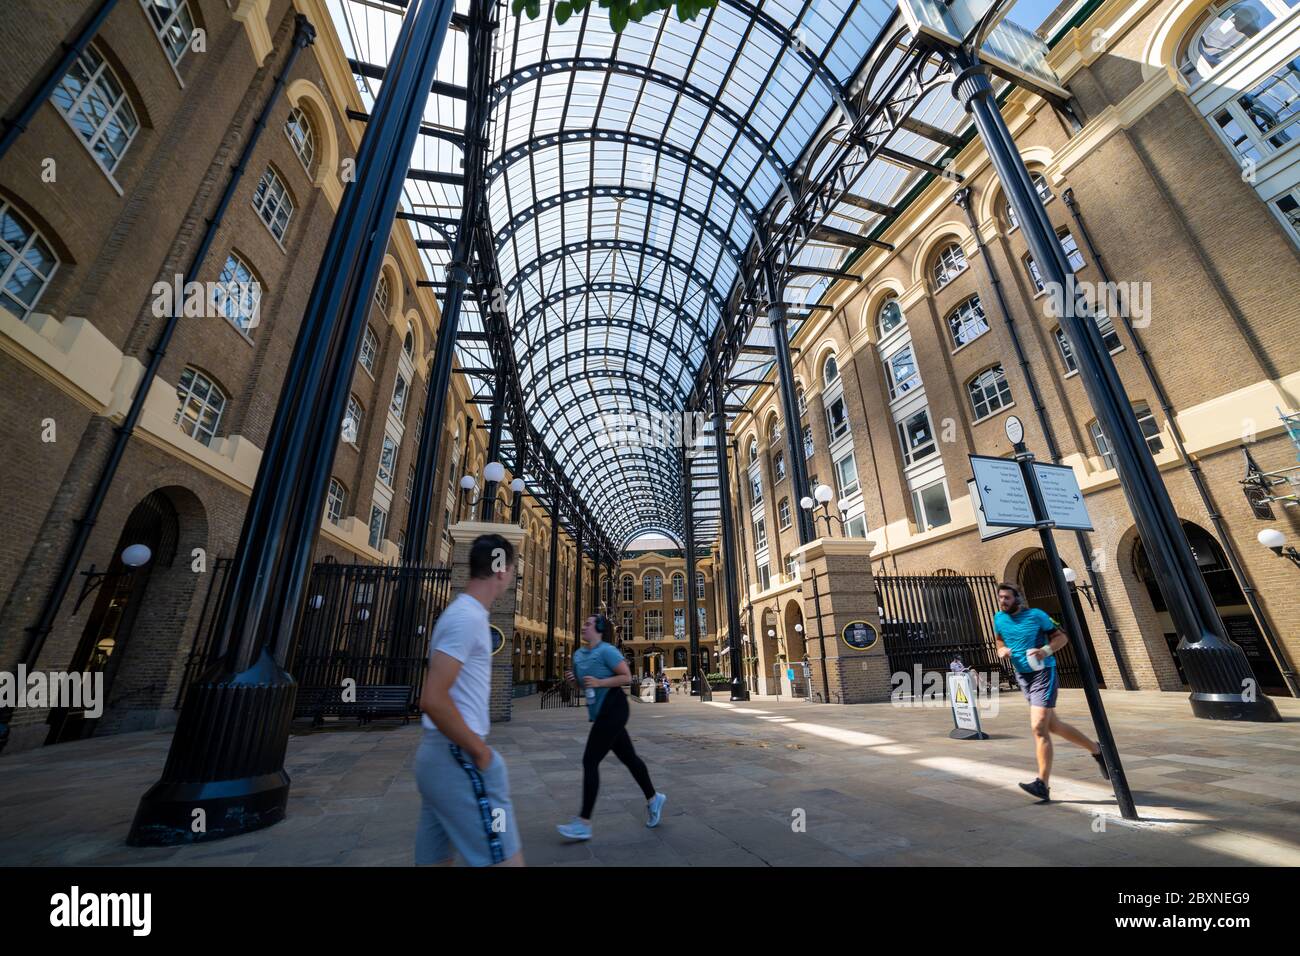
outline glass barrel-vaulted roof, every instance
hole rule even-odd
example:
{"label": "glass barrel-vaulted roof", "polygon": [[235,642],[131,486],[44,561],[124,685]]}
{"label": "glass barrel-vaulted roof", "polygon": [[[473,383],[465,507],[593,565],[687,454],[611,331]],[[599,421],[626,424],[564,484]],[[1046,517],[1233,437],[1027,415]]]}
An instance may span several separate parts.
{"label": "glass barrel-vaulted roof", "polygon": [[[614,542],[626,542],[644,529],[683,530],[679,451],[652,434],[641,445],[627,445],[627,430],[682,410],[707,360],[713,335],[742,290],[747,301],[764,301],[768,291],[749,288],[755,270],[744,268],[746,252],[779,225],[807,180],[823,172],[823,146],[851,127],[857,108],[908,49],[896,34],[893,0],[720,0],[717,7],[684,24],[672,14],[653,14],[615,35],[603,10],[594,6],[564,23],[515,17],[501,2],[492,69],[485,199],[527,413],[537,432]],[[858,251],[850,237],[869,235],[926,171],[925,165],[881,160],[857,180],[855,201],[838,203],[823,223],[839,235],[807,237],[798,252],[798,264],[835,270]],[[385,65],[407,3],[381,0],[327,0],[368,109],[380,82],[364,65]],[[435,135],[436,130],[464,131],[465,101],[436,85],[424,115],[429,134],[419,138],[411,168],[460,172],[460,147]],[[950,144],[924,134],[955,129],[961,117],[955,99],[931,97],[914,113],[922,125],[897,130],[892,149],[933,163]],[[422,178],[407,180],[405,211],[447,217],[459,216],[461,186]],[[771,373],[771,330],[759,309],[729,376],[751,381]],[[464,30],[449,32],[436,77],[445,84],[466,85],[469,44]],[[449,255],[435,229],[413,221],[430,279],[442,283]],[[832,280],[824,275],[795,275],[787,286],[786,301],[813,304]],[[492,362],[485,343],[462,337],[457,352],[462,368],[487,368]],[[697,529],[716,529],[717,489],[702,488],[696,502]],[[461,321],[461,331],[483,331],[482,317],[473,311]],[[753,386],[738,386],[735,396],[744,401]],[[489,390],[485,380],[471,387],[480,396]],[[792,310],[792,333],[803,311]]]}

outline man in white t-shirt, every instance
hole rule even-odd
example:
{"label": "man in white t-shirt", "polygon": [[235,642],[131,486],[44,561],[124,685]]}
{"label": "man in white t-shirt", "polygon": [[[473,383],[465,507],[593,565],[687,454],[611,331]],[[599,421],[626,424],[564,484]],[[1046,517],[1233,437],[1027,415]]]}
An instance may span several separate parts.
{"label": "man in white t-shirt", "polygon": [[477,537],[469,552],[469,579],[464,590],[440,614],[431,637],[430,661],[420,701],[424,736],[415,758],[415,772],[423,801],[415,852],[416,865],[451,865],[454,851],[470,866],[523,865],[521,845],[510,799],[506,767],[501,756],[488,746],[492,643],[488,609],[504,592],[515,586],[515,558],[513,546],[503,537],[493,534]]}

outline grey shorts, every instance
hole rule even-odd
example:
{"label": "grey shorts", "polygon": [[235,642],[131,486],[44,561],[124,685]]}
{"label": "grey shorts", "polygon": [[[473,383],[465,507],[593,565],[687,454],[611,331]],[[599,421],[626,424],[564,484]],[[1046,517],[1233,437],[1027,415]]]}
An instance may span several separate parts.
{"label": "grey shorts", "polygon": [[501,756],[494,749],[492,761],[486,771],[479,771],[470,757],[438,731],[424,728],[424,737],[417,751],[414,769],[423,802],[415,846],[416,865],[441,863],[453,858],[453,850],[470,866],[490,866],[507,860],[520,850],[521,844],[509,795],[509,785],[506,766]]}
{"label": "grey shorts", "polygon": [[1057,667],[1045,667],[1041,670],[1027,674],[1016,672],[1016,679],[1023,693],[1032,706],[1051,708],[1055,707],[1059,685],[1056,675]]}

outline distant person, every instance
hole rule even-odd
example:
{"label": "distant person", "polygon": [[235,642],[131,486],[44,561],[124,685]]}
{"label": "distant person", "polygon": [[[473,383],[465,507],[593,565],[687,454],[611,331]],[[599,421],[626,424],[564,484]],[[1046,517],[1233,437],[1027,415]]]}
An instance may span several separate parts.
{"label": "distant person", "polygon": [[591,819],[599,787],[599,764],[610,751],[625,765],[641,788],[647,802],[647,827],[658,827],[666,796],[656,791],[644,763],[636,753],[626,728],[630,714],[628,700],[621,688],[631,682],[630,669],[622,654],[603,639],[611,632],[610,620],[602,615],[587,617],[581,634],[583,645],[573,656],[573,670],[565,674],[566,680],[576,681],[586,695],[590,720],[592,724],[583,757],[583,787],[581,812],[572,822],[557,826],[558,833],[570,841],[588,840],[592,837]]}
{"label": "distant person", "polygon": [[1033,782],[1018,784],[1024,791],[1044,802],[1050,800],[1050,779],[1053,757],[1053,745],[1050,734],[1054,733],[1085,749],[1093,756],[1104,779],[1110,779],[1097,743],[1056,716],[1055,708],[1059,683],[1056,670],[1055,653],[1068,643],[1068,637],[1044,611],[1027,607],[1020,589],[1009,582],[998,586],[999,611],[994,618],[998,658],[1011,660],[1017,681],[1030,705],[1031,728],[1035,736],[1038,776]]}
{"label": "distant person", "polygon": [[500,755],[487,745],[491,683],[492,636],[489,627],[489,608],[504,592],[515,587],[515,557],[512,545],[498,534],[478,536],[469,549],[469,580],[462,592],[440,613],[432,635],[429,665],[420,700],[424,736],[415,756],[415,772],[423,804],[415,846],[416,865],[451,865],[453,848],[469,866],[524,865],[521,844],[510,798],[506,765]]}

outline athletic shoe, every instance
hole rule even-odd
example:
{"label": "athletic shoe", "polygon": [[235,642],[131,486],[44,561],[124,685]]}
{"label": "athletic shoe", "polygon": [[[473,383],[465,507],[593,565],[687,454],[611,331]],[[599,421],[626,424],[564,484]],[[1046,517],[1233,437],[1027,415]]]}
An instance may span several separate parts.
{"label": "athletic shoe", "polygon": [[1103,779],[1108,781],[1111,779],[1103,757],[1100,753],[1091,755],[1097,764]]}
{"label": "athletic shoe", "polygon": [[657,792],[653,798],[647,803],[647,821],[646,826],[649,828],[657,827],[660,821],[662,808],[666,800],[666,795]]}
{"label": "athletic shoe", "polygon": [[571,823],[557,826],[557,831],[566,839],[572,841],[582,841],[589,840],[592,836],[592,829],[589,823],[585,823],[576,817]]}
{"label": "athletic shoe", "polygon": [[1047,802],[1050,800],[1048,787],[1041,779],[1037,778],[1030,783],[1019,783],[1020,788],[1030,795],[1039,798],[1040,802]]}

